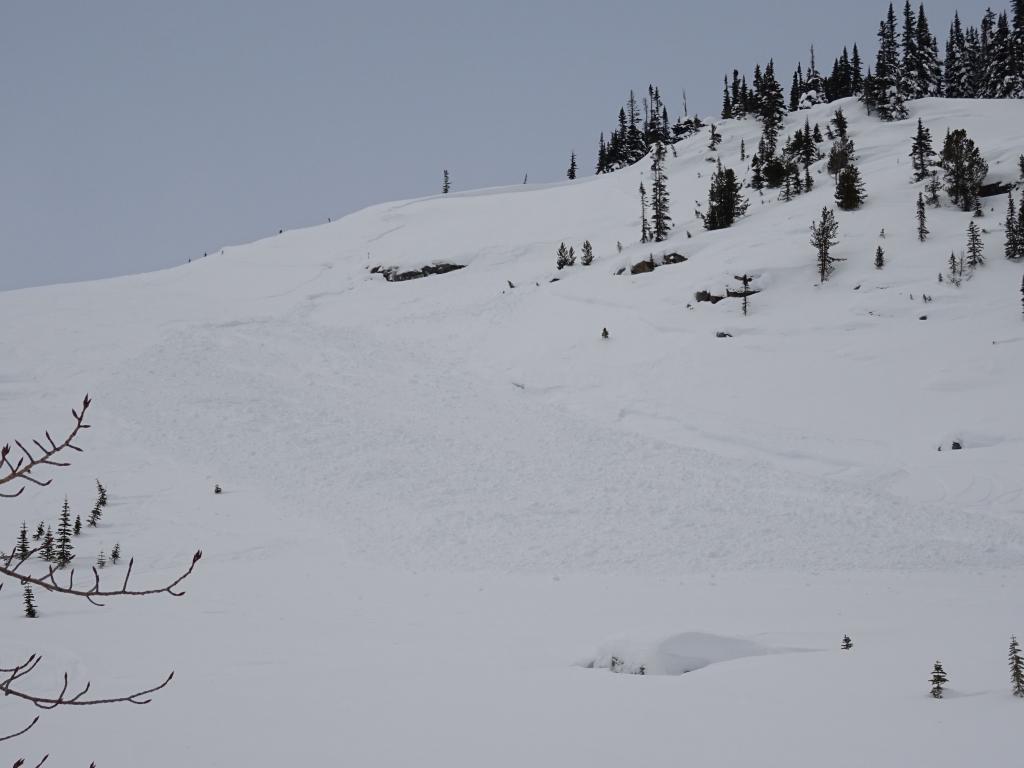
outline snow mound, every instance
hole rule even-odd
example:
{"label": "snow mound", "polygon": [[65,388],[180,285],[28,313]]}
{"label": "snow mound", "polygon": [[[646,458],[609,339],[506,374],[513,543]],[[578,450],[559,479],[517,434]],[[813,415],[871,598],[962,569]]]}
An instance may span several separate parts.
{"label": "snow mound", "polygon": [[750,657],[774,654],[799,652],[800,649],[776,648],[745,639],[701,632],[685,632],[653,641],[619,638],[602,646],[593,658],[580,664],[586,668],[607,669],[614,672],[630,674],[678,676],[719,663]]}

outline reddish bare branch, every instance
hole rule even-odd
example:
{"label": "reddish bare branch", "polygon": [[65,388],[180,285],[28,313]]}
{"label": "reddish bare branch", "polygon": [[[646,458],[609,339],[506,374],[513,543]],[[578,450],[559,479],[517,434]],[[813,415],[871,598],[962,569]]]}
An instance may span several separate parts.
{"label": "reddish bare branch", "polygon": [[197,550],[187,570],[167,585],[155,588],[138,590],[128,588],[134,561],[133,557],[129,562],[128,568],[121,588],[106,590],[102,588],[99,571],[93,566],[94,584],[87,589],[74,587],[74,568],[70,572],[66,586],[58,581],[56,568],[52,565],[48,565],[48,573],[44,576],[33,576],[26,573],[19,573],[17,569],[26,561],[22,560],[13,566],[0,564],[0,576],[6,576],[17,579],[23,583],[34,585],[50,592],[83,598],[94,605],[103,606],[96,598],[119,597],[139,597],[166,593],[175,597],[181,597],[186,593],[176,588],[191,575],[202,556],[202,550]]}
{"label": "reddish bare branch", "polygon": [[[0,472],[6,470],[6,474],[0,474],[0,486],[14,482],[29,483],[41,486],[48,486],[53,479],[39,480],[32,475],[33,470],[41,466],[62,467],[68,466],[69,462],[59,460],[55,457],[63,451],[69,449],[80,453],[82,449],[72,443],[80,431],[91,426],[84,421],[87,410],[92,402],[86,394],[80,410],[72,409],[75,425],[66,439],[59,443],[52,438],[49,432],[44,432],[46,443],[33,439],[36,453],[31,452],[21,441],[15,440],[15,444],[23,455],[15,461],[12,460],[12,449],[9,443],[0,448]],[[26,486],[24,484],[13,493],[0,492],[0,497],[12,498],[20,495]]]}

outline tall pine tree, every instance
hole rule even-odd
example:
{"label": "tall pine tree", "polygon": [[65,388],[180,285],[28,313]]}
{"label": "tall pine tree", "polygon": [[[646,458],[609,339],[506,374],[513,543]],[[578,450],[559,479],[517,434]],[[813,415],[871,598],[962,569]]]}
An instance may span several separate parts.
{"label": "tall pine tree", "polygon": [[912,143],[911,153],[913,172],[913,180],[917,183],[928,178],[930,174],[930,167],[934,157],[934,152],[932,146],[930,130],[923,126],[922,121],[919,117],[916,133]]}
{"label": "tall pine tree", "polygon": [[666,154],[666,148],[663,142],[657,142],[653,148],[651,169],[652,183],[651,202],[652,214],[653,238],[655,242],[661,242],[667,238],[672,225],[671,221],[667,178],[664,167]]}
{"label": "tall pine tree", "polygon": [[917,230],[918,238],[920,242],[924,242],[927,238],[929,232],[926,221],[926,209],[923,194],[919,192],[916,208]]}
{"label": "tall pine tree", "polygon": [[69,565],[74,556],[72,542],[73,528],[68,501],[66,497],[60,516],[55,542],[54,561],[59,568],[63,568]]}

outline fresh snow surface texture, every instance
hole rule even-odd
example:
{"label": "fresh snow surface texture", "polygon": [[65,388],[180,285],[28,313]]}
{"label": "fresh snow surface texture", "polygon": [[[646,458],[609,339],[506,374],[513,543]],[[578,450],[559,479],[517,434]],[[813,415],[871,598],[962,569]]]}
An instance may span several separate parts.
{"label": "fresh snow surface texture", "polygon": [[[0,442],[62,432],[84,392],[95,397],[82,453],[47,486],[1,502],[10,547],[22,522],[54,521],[66,494],[75,513],[88,514],[98,476],[111,492],[103,522],[73,540],[80,570],[119,542],[140,586],[173,578],[200,546],[205,554],[182,599],[110,600],[103,609],[37,592],[41,618],[21,619],[19,584],[0,590],[0,667],[38,650],[45,658],[33,686],[55,694],[65,672],[101,696],[147,686],[174,668],[176,680],[150,704],[48,711],[29,735],[0,745],[0,763],[51,753],[53,765],[145,766],[416,765],[873,766],[1013,764],[1024,704],[1010,696],[1005,654],[1011,631],[1024,636],[1024,406],[1024,335],[1019,292],[1022,267],[1002,258],[1005,197],[987,198],[982,225],[988,263],[960,287],[936,281],[972,219],[946,201],[928,212],[929,240],[916,239],[909,148],[918,116],[940,147],[946,128],[965,127],[990,163],[989,181],[1016,180],[1024,102],[925,100],[911,104],[911,121],[883,125],[852,101],[791,115],[785,133],[845,108],[869,197],[863,210],[839,213],[838,270],[819,286],[807,229],[834,192],[822,160],[813,167],[815,190],[786,204],[767,191],[732,229],[709,234],[698,222],[716,157],[741,173],[740,140],[754,150],[760,128],[755,121],[721,121],[722,147],[708,152],[706,134],[679,143],[667,166],[675,229],[665,244],[640,245],[638,188],[649,162],[599,178],[453,194],[378,206],[319,227],[285,233],[167,271],[97,282],[1,293]],[[373,267],[415,268],[438,262],[466,264],[463,270],[401,283],[388,283]],[[745,272],[756,276],[749,317],[736,299],[697,304],[695,291],[721,293]],[[555,270],[556,247],[593,242],[595,264]],[[9,697],[0,702],[0,731],[18,730],[36,713]],[[628,265],[671,251],[688,260],[634,277]],[[951,676],[945,700],[928,698],[928,676],[937,657]],[[613,655],[652,674],[619,676],[600,669]],[[877,244],[887,252],[883,271],[872,266]],[[123,579],[125,561],[103,575]]]}

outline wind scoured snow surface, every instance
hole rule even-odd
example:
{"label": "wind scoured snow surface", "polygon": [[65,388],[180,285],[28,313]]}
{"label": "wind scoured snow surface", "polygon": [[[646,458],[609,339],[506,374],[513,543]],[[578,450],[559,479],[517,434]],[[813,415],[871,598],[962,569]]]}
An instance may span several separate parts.
{"label": "wind scoured snow surface", "polygon": [[[869,197],[863,210],[839,214],[841,263],[831,281],[817,286],[808,225],[832,199],[833,184],[817,163],[814,191],[788,203],[753,195],[749,214],[730,230],[704,233],[693,211],[705,202],[714,156],[741,172],[739,141],[757,147],[755,121],[722,121],[720,153],[708,152],[704,134],[678,145],[668,167],[675,230],[667,243],[640,246],[637,188],[649,164],[564,184],[486,190],[378,206],[317,228],[289,232],[161,273],[0,294],[2,439],[58,433],[84,391],[96,398],[82,454],[48,486],[1,505],[11,545],[21,521],[55,520],[64,496],[85,516],[99,476],[112,495],[102,525],[74,540],[80,568],[118,541],[141,586],[171,578],[200,546],[205,555],[183,598],[111,601],[103,610],[43,594],[38,621],[21,619],[18,584],[0,591],[2,665],[34,650],[46,656],[35,685],[55,693],[64,670],[102,695],[143,687],[175,668],[176,680],[149,705],[50,712],[25,738],[0,744],[0,759],[51,753],[54,764],[116,766],[444,765],[959,766],[1012,763],[1024,705],[1010,696],[1004,657],[1010,633],[1024,634],[1024,446],[1024,327],[1020,312],[1021,267],[1002,259],[1004,198],[989,200],[982,223],[988,263],[960,288],[937,282],[951,250],[962,250],[969,217],[949,204],[929,212],[930,239],[917,243],[908,147],[919,115],[939,146],[947,128],[967,128],[990,164],[989,180],[1016,180],[1024,102],[915,101],[910,121],[884,125],[844,102]],[[736,300],[697,304],[695,291],[721,292],[745,271],[756,276],[749,317]],[[415,268],[435,262],[466,264],[459,272],[390,284],[372,266]],[[595,264],[555,271],[558,242],[579,246],[594,245]],[[600,660],[615,654],[671,672],[645,675],[610,674]],[[689,260],[631,277],[628,265],[672,250]],[[951,680],[947,700],[928,698],[928,674],[940,657]],[[5,733],[23,726],[36,713],[5,699],[0,714]],[[791,116],[787,131],[831,117],[831,104]],[[878,244],[887,251],[884,271],[872,267]],[[844,632],[855,639],[853,651],[838,650]]]}

